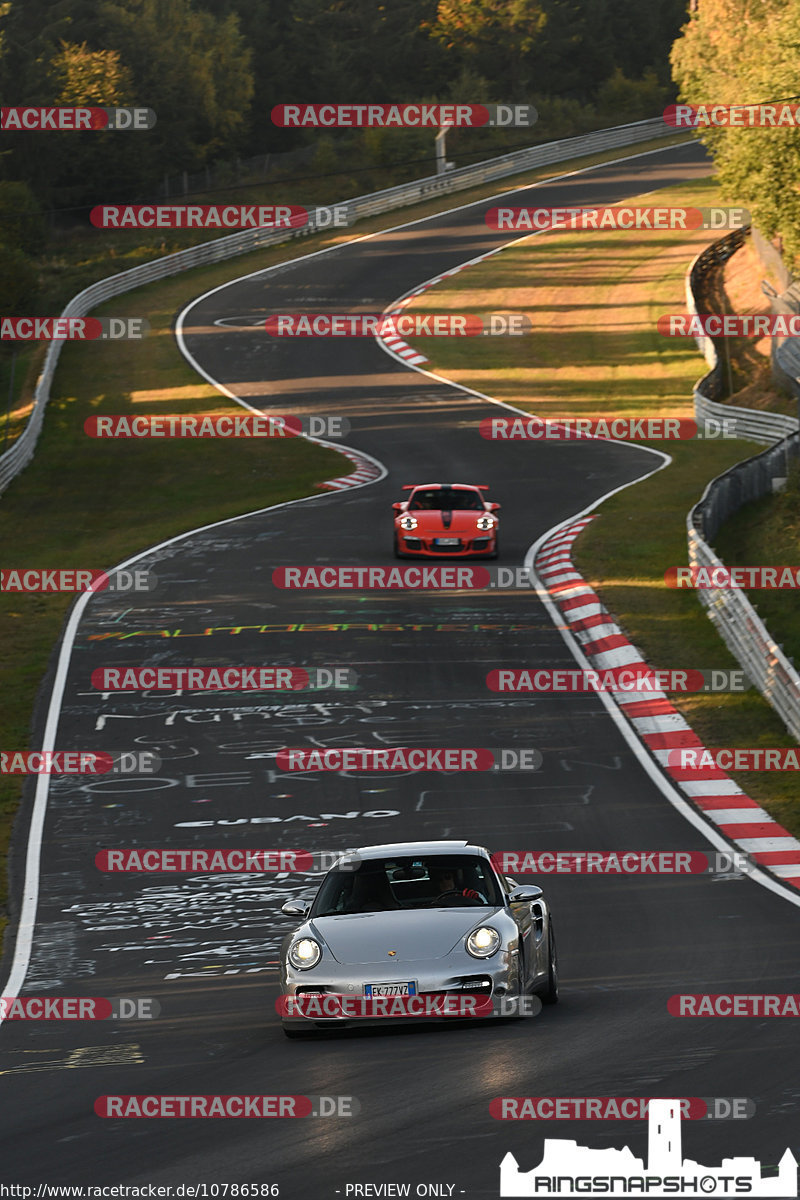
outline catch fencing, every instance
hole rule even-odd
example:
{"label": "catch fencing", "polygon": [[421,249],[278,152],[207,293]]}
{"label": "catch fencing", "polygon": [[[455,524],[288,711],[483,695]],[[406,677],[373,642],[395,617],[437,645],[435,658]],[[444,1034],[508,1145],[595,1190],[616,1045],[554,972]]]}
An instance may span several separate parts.
{"label": "catch fencing", "polygon": [[[749,410],[716,401],[723,392],[723,366],[712,339],[704,336],[696,339],[712,370],[696,384],[694,394],[696,420],[711,416],[731,423],[737,436],[770,444],[769,448],[752,458],[738,464],[709,482],[701,499],[687,516],[688,565],[711,569],[725,566],[710,545],[722,525],[744,505],[775,491],[786,483],[792,461],[800,458],[800,423],[792,417]],[[781,647],[774,641],[744,592],[736,587],[697,589],[697,596],[718,632],[747,675],[779,715],[792,735],[800,741],[800,675]],[[687,304],[691,312],[697,313],[696,292],[706,274],[729,257],[743,242],[746,232],[739,229],[702,251],[687,271]]]}

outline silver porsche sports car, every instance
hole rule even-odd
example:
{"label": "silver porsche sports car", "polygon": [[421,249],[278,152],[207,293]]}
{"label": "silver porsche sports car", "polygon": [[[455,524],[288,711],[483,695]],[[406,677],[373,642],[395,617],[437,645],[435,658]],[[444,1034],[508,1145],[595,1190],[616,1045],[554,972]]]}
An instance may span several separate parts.
{"label": "silver porsche sports car", "polygon": [[423,843],[399,843],[366,847],[346,853],[331,867],[311,904],[291,899],[282,906],[285,914],[304,918],[303,923],[284,940],[281,951],[281,996],[277,1005],[287,1037],[304,1032],[359,1023],[375,1014],[379,1019],[420,1016],[489,1016],[508,1011],[525,996],[536,995],[550,1005],[558,1000],[558,970],[553,924],[549,907],[539,886],[517,884],[494,869],[488,850],[462,841],[435,841]]}

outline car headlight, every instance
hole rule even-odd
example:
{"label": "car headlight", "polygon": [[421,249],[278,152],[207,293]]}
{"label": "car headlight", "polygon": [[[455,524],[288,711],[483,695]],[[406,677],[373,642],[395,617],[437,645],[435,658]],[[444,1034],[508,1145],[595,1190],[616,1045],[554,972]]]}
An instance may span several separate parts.
{"label": "car headlight", "polygon": [[401,528],[405,530],[412,530],[417,528],[418,524],[417,519],[413,516],[409,514],[405,514],[400,521]]}
{"label": "car headlight", "polygon": [[302,938],[291,945],[288,954],[288,959],[293,966],[298,969],[309,969],[315,966],[319,961],[322,953],[320,944],[316,940],[309,938]]}
{"label": "car headlight", "polygon": [[486,514],[479,517],[477,521],[477,528],[482,531],[487,531],[493,529],[497,523],[495,518],[492,515]]}
{"label": "car headlight", "polygon": [[465,940],[465,946],[469,954],[476,958],[484,959],[492,956],[500,948],[501,938],[497,931],[491,927],[482,926],[470,933]]}

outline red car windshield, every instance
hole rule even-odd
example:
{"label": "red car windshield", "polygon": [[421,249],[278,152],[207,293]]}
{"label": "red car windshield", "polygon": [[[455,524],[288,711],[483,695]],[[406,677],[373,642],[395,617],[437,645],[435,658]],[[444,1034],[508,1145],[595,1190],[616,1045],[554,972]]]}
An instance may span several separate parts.
{"label": "red car windshield", "polygon": [[419,489],[413,493],[408,507],[410,511],[425,510],[438,510],[451,511],[456,510],[483,511],[485,507],[481,494],[471,489],[463,488]]}

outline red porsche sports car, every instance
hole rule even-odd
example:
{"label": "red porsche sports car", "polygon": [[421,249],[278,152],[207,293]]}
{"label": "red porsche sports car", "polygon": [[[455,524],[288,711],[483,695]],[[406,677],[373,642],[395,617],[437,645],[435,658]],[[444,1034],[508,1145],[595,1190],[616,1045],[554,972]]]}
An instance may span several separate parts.
{"label": "red porsche sports car", "polygon": [[478,556],[496,559],[498,552],[498,519],[495,514],[500,507],[498,503],[485,501],[483,494],[489,486],[448,483],[404,485],[411,495],[404,501],[394,503],[394,552],[396,557]]}

